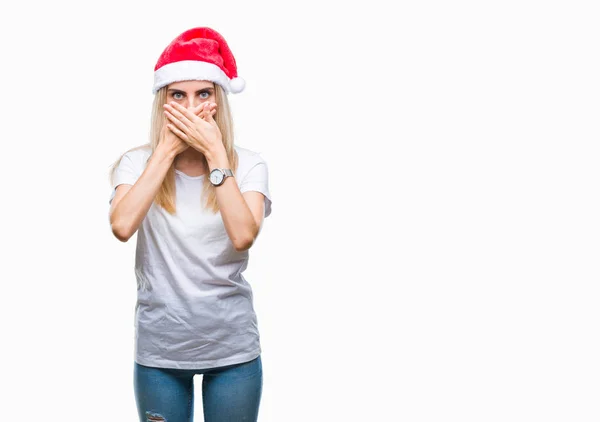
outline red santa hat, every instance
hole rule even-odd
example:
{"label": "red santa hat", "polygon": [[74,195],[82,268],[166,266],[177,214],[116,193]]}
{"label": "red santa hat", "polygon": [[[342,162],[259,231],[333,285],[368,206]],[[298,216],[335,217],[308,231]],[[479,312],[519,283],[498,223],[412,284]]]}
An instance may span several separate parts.
{"label": "red santa hat", "polygon": [[185,31],[170,43],[159,57],[154,70],[154,84],[152,93],[156,93],[159,89],[173,82],[192,80],[205,80],[213,82],[224,88],[227,93],[241,93],[245,87],[245,81],[237,75],[237,67],[234,57],[225,40],[220,34],[211,28],[199,27]]}

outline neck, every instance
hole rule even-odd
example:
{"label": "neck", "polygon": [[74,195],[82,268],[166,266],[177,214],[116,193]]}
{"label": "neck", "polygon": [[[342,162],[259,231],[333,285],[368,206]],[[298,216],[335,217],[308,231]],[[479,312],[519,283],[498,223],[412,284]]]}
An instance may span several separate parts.
{"label": "neck", "polygon": [[197,175],[204,174],[206,166],[205,159],[204,155],[196,150],[190,147],[183,152],[177,155],[175,159],[175,168],[188,174],[193,175]]}
{"label": "neck", "polygon": [[195,164],[204,163],[205,159],[204,155],[200,152],[190,147],[184,151],[176,156],[176,162],[184,164]]}

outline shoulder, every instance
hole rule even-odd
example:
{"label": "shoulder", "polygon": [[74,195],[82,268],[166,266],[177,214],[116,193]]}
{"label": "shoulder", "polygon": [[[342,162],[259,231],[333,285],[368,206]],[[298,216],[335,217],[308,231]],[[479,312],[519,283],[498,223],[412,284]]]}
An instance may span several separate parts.
{"label": "shoulder", "polygon": [[238,166],[236,172],[236,176],[241,182],[252,174],[256,174],[256,172],[263,173],[267,173],[267,163],[260,153],[243,147],[235,146],[238,156]]}
{"label": "shoulder", "polygon": [[146,144],[134,148],[128,151],[123,154],[123,160],[128,161],[129,165],[133,166],[136,170],[141,171],[145,168],[146,164],[152,153],[151,145]]}
{"label": "shoulder", "polygon": [[238,155],[238,168],[241,170],[250,168],[259,163],[267,164],[265,160],[260,153],[240,146],[234,146],[235,149]]}

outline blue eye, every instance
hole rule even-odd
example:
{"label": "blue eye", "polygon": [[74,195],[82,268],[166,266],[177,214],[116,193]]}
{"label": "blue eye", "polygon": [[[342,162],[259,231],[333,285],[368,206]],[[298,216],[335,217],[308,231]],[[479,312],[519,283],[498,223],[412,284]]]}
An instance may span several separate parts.
{"label": "blue eye", "polygon": [[210,97],[210,93],[207,91],[203,91],[200,93],[201,97],[204,93],[205,94],[207,95],[201,98],[205,99]]}
{"label": "blue eye", "polygon": [[[174,92],[176,93],[173,93],[173,97],[175,100],[179,100],[183,98],[182,94],[178,92]],[[177,97],[180,96],[182,97]]]}

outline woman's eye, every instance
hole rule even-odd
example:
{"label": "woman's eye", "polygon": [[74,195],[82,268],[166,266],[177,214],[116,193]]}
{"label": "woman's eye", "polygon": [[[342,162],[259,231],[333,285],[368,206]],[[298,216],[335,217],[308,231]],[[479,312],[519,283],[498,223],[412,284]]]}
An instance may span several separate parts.
{"label": "woman's eye", "polygon": [[[210,93],[206,91],[204,91],[200,93],[201,98],[206,99],[210,97]],[[206,96],[203,96],[204,95]]]}
{"label": "woman's eye", "polygon": [[174,92],[173,97],[175,100],[179,100],[183,98],[182,94],[180,93],[175,93]]}

